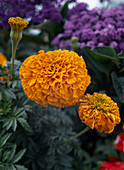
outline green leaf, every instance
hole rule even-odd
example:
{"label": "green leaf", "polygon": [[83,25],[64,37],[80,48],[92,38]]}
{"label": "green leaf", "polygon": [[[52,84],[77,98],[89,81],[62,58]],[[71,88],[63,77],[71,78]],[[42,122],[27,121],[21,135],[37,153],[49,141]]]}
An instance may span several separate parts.
{"label": "green leaf", "polygon": [[21,165],[16,165],[14,166],[18,169],[16,170],[28,170],[28,169]]}
{"label": "green leaf", "polygon": [[68,1],[66,2],[65,3],[62,7],[61,9],[60,7],[60,13],[64,19],[65,17],[66,19],[68,12],[68,6],[69,2]]}
{"label": "green leaf", "polygon": [[6,120],[3,125],[3,128],[6,128],[6,130],[10,130],[9,129],[12,125],[13,124],[13,120],[10,118]]}
{"label": "green leaf", "polygon": [[0,102],[2,99],[2,93],[0,91]]}
{"label": "green leaf", "polygon": [[12,87],[13,89],[17,86],[18,82],[19,81],[15,80],[12,82]]}
{"label": "green leaf", "polygon": [[17,120],[15,119],[13,119],[13,122],[12,127],[13,131],[16,131],[17,125]]}
{"label": "green leaf", "polygon": [[9,170],[17,170],[14,165],[10,165]]}
{"label": "green leaf", "polygon": [[109,59],[113,58],[117,58],[116,53],[114,49],[108,46],[103,46],[105,47],[93,47],[91,50],[95,53],[99,55],[101,55],[105,57],[105,58],[109,58]]}
{"label": "green leaf", "polygon": [[24,149],[22,150],[15,155],[12,161],[12,163],[16,163],[17,162],[21,159],[24,154],[26,150],[27,149]]}
{"label": "green leaf", "polygon": [[112,60],[117,66],[118,68],[119,66],[119,61],[116,55],[116,53],[114,49],[110,47],[106,46],[107,47],[94,47],[90,50],[92,51],[96,54],[100,55],[102,60],[103,58],[104,60],[107,59]]}
{"label": "green leaf", "polygon": [[25,114],[24,108],[17,108],[17,106],[16,106],[13,111],[13,116],[18,117],[20,117],[24,112]]}
{"label": "green leaf", "polygon": [[12,89],[6,89],[8,88],[4,89],[4,94],[6,95],[7,99],[13,98],[11,99],[16,99],[16,95],[12,92]]}
{"label": "green leaf", "polygon": [[116,56],[120,59],[124,59],[124,52],[122,51]]}
{"label": "green leaf", "polygon": [[26,119],[22,118],[18,118],[19,123],[20,123],[25,130],[31,133],[33,132],[29,124]]}
{"label": "green leaf", "polygon": [[0,159],[1,161],[2,153],[2,148],[0,148]]}
{"label": "green leaf", "polygon": [[5,144],[12,134],[10,133],[9,133],[5,135],[1,138],[0,143],[0,147],[1,147]]}
{"label": "green leaf", "polygon": [[10,169],[5,169],[4,165],[0,165],[0,170],[8,170]]}
{"label": "green leaf", "polygon": [[14,144],[10,153],[8,157],[7,162],[12,162],[10,161],[14,158],[16,150],[16,144]]}
{"label": "green leaf", "polygon": [[117,94],[119,99],[121,103],[124,103],[124,77],[120,77],[118,78],[115,72],[111,72],[113,73],[111,75],[113,84],[116,94]]}
{"label": "green leaf", "polygon": [[109,67],[106,65],[104,63],[101,59],[101,56],[97,54],[95,54],[92,50],[91,52],[91,47],[85,46],[87,47],[83,47],[82,50],[84,56],[87,62],[88,63],[92,66],[93,70],[95,69],[96,71],[96,69],[101,72],[107,74],[110,72],[110,67]]}
{"label": "green leaf", "polygon": [[2,162],[4,162],[8,159],[10,152],[9,150],[5,150],[2,156]]}
{"label": "green leaf", "polygon": [[46,21],[41,23],[41,24],[34,26],[31,27],[34,29],[40,29],[46,31],[44,30],[49,31],[50,28],[47,27],[50,26],[51,22],[52,21],[48,20]]}

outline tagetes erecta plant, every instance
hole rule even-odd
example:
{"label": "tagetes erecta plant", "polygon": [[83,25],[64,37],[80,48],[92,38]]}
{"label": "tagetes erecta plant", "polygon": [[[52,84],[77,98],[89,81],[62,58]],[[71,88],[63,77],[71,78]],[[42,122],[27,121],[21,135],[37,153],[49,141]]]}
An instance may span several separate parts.
{"label": "tagetes erecta plant", "polygon": [[120,120],[119,109],[116,103],[109,97],[105,94],[93,93],[93,95],[87,94],[82,98],[84,99],[80,99],[79,104],[79,108],[78,110],[79,116],[82,122],[91,127],[91,129],[95,128],[100,132],[111,133],[114,129],[115,125],[120,123],[121,119]]}
{"label": "tagetes erecta plant", "polygon": [[62,51],[60,48],[59,50],[49,51],[45,53],[43,50],[39,51],[39,55],[33,55],[29,57],[23,62],[21,67],[20,68],[20,75],[22,83],[23,88],[28,98],[46,107],[46,103],[60,108],[75,105],[82,96],[86,90],[87,87],[90,83],[90,79],[91,79],[87,72],[86,65],[83,58],[79,56],[78,55],[78,54],[74,52],[70,52],[67,50]]}

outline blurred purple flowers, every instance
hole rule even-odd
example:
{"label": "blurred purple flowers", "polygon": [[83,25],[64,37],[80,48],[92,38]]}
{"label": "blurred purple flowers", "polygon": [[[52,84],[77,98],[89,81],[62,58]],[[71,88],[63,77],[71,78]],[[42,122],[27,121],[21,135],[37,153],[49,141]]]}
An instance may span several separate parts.
{"label": "blurred purple flowers", "polygon": [[124,4],[121,4],[120,6],[106,10],[93,8],[95,9],[89,10],[88,11],[87,6],[85,3],[81,3],[69,11],[69,16],[64,26],[64,33],[59,34],[52,42],[52,45],[59,46],[59,48],[67,48],[71,49],[71,37],[77,37],[79,42],[79,47],[88,46],[94,47],[95,46],[110,46],[119,50],[124,50]]}
{"label": "blurred purple flowers", "polygon": [[[7,28],[9,26],[8,23],[8,18],[10,17],[14,17],[18,16],[26,19],[30,19],[30,23],[37,24],[41,23],[45,19],[55,20],[56,22],[60,22],[62,19],[62,17],[60,13],[59,14],[59,9],[61,5],[61,2],[65,0],[0,0],[0,28],[3,29]],[[70,2],[74,2],[76,0],[70,0]]]}

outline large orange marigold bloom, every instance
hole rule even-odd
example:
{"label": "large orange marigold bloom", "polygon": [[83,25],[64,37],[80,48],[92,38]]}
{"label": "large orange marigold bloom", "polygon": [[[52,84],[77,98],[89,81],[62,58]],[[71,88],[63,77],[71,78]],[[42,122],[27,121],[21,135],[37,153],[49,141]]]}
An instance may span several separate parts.
{"label": "large orange marigold bloom", "polygon": [[109,97],[105,94],[94,93],[93,95],[88,94],[83,97],[83,99],[80,99],[79,102],[79,108],[78,110],[79,116],[82,122],[91,127],[92,129],[95,128],[100,132],[111,133],[114,129],[115,125],[120,123],[120,120],[119,109],[116,103]]}
{"label": "large orange marigold bloom", "polygon": [[25,60],[20,68],[20,75],[22,83],[23,88],[29,99],[33,100],[38,103],[44,106],[48,104],[59,107],[65,107],[73,105],[75,105],[82,96],[86,90],[87,87],[90,83],[90,77],[87,73],[86,65],[82,57],[79,57],[77,53],[73,52],[70,52],[66,50],[62,51],[60,48],[60,50],[50,51],[45,53],[43,50],[39,51],[39,55],[34,55],[29,57]]}

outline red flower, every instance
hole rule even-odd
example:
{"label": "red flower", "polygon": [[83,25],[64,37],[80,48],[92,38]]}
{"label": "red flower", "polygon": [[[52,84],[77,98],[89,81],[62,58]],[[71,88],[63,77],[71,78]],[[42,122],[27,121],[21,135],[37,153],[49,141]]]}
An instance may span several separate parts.
{"label": "red flower", "polygon": [[108,161],[112,162],[116,162],[120,160],[116,157],[112,156],[107,156],[108,160]]}
{"label": "red flower", "polygon": [[112,162],[102,162],[102,168],[98,169],[101,170],[124,170],[124,163],[120,162],[110,163]]}
{"label": "red flower", "polygon": [[118,134],[114,143],[115,146],[117,150],[124,153],[124,133],[120,133],[119,136]]}

